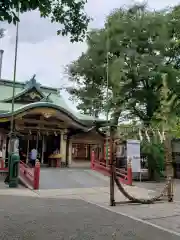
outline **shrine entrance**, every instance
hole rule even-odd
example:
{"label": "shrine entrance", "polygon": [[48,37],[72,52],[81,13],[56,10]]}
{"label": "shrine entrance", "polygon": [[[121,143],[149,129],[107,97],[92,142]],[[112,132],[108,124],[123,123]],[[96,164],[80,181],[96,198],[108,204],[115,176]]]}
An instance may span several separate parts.
{"label": "shrine entrance", "polygon": [[102,157],[102,147],[101,145],[93,144],[77,143],[72,145],[72,157],[73,161],[90,161],[91,157],[91,152],[94,148],[97,157],[100,158]]}
{"label": "shrine entrance", "polygon": [[30,157],[30,153],[32,149],[37,149],[38,154],[37,157],[41,164],[47,164],[48,166],[48,158],[52,153],[56,151],[60,151],[60,134],[55,134],[57,135],[52,134],[47,135],[41,134],[31,134],[33,135],[27,134],[29,135],[23,135],[19,136],[19,147],[21,156],[21,160],[22,160],[27,163],[29,162]]}

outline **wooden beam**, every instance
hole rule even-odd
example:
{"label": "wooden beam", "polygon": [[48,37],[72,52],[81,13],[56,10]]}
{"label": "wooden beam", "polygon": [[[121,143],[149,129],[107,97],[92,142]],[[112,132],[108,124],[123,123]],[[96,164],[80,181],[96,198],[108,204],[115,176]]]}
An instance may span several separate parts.
{"label": "wooden beam", "polygon": [[85,139],[81,138],[83,139],[72,139],[72,144],[83,144],[81,143],[86,144],[95,144],[96,145],[97,144],[98,145],[103,143],[103,141],[94,139],[95,140],[91,139]]}
{"label": "wooden beam", "polygon": [[17,126],[16,124],[17,131],[22,131],[26,130],[31,131],[38,131],[51,132],[55,132],[59,133],[57,132],[61,132],[65,129],[63,128],[51,128],[37,127],[27,127],[23,125],[22,126],[20,125]]}
{"label": "wooden beam", "polygon": [[19,119],[21,120],[17,120],[14,122],[18,125],[25,125],[27,123],[31,124],[35,124],[40,125],[40,126],[45,125],[49,126],[56,125],[59,127],[67,128],[67,125],[61,122],[57,121],[53,121],[49,120],[49,121],[44,120],[28,119]]}

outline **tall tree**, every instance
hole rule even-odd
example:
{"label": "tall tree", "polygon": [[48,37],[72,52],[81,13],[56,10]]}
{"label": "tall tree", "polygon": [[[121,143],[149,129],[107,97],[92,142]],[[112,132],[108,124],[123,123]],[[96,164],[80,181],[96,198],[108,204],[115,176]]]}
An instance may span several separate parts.
{"label": "tall tree", "polygon": [[[87,113],[83,110],[87,108],[89,112],[92,112],[92,108],[96,110],[97,116],[101,113],[106,114],[108,113],[113,115],[115,120],[116,124],[123,109],[121,95],[120,95],[121,83],[120,79],[124,73],[119,69],[123,68],[123,62],[119,59],[114,59],[114,56],[112,56],[111,51],[107,45],[107,39],[108,33],[106,28],[98,30],[94,30],[89,33],[87,39],[88,50],[79,57],[79,59],[68,66],[68,71],[69,79],[73,84],[74,82],[76,87],[72,87],[67,89],[73,99],[80,101],[78,108],[82,109],[84,113]],[[88,88],[88,91],[84,90]]]}
{"label": "tall tree", "polygon": [[114,124],[117,124],[118,120],[125,106],[126,112],[130,112],[132,116],[137,118],[146,125],[150,125],[156,111],[160,108],[161,102],[160,95],[160,91],[162,84],[162,78],[163,74],[167,74],[168,86],[172,91],[179,93],[178,80],[180,76],[179,65],[180,48],[179,33],[180,12],[178,6],[167,11],[162,11],[154,12],[148,10],[145,5],[135,5],[129,8],[124,8],[116,10],[108,16],[104,28],[90,32],[87,39],[87,51],[76,61],[69,68],[69,73],[71,82],[79,83],[78,89],[73,87],[69,92],[81,100],[80,108],[85,108],[86,104],[85,99],[92,97],[89,91],[84,98],[82,96],[84,92],[83,88],[87,88],[94,83],[99,92],[99,96],[93,96],[96,104],[93,108],[101,106],[102,111],[105,101],[105,89],[107,85],[107,70],[106,66],[107,60],[107,51],[109,52],[108,57],[108,74],[109,78],[108,87],[109,94],[108,99],[108,105],[112,114]]}
{"label": "tall tree", "polygon": [[58,34],[66,35],[70,34],[72,43],[74,41],[83,40],[90,18],[85,14],[84,7],[87,0],[78,0],[80,1],[72,0],[37,0],[39,1],[33,0],[7,0],[5,1],[0,1],[0,21],[8,21],[9,23],[13,22],[14,24],[19,21],[17,13],[18,9],[22,13],[29,11],[35,10],[39,10],[42,17],[46,17],[50,18],[52,22],[56,22],[62,25],[60,31],[59,29]]}

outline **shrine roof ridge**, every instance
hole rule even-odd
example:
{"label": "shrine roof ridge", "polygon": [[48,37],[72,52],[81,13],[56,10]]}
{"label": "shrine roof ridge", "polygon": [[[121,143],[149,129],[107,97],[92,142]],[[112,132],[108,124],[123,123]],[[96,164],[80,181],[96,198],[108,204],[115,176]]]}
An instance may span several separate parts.
{"label": "shrine roof ridge", "polygon": [[[53,92],[56,93],[60,90],[57,88],[44,85],[39,84],[41,85],[40,86],[41,90],[45,90],[45,91],[47,90],[48,92],[48,90]],[[4,79],[0,79],[0,85],[9,86],[9,87],[13,87],[13,82],[12,80]],[[22,81],[15,81],[15,89],[16,87],[19,88],[25,88],[27,84],[27,80],[26,82],[24,81],[20,82]]]}
{"label": "shrine roof ridge", "polygon": [[[35,100],[35,104],[32,104],[31,106],[35,106],[39,104],[40,106],[46,103],[46,105],[51,104],[49,103],[53,104],[51,106],[56,108],[57,106],[60,110],[64,109],[66,113],[67,112],[68,112],[84,125],[92,125],[95,123],[100,125],[103,123],[104,125],[105,120],[97,118],[96,117],[80,113],[75,111],[68,106],[64,100],[58,88],[48,87],[49,86],[44,86],[38,83],[35,78],[35,74],[29,81],[23,82],[16,81],[15,84],[15,111],[18,112],[22,110],[23,109],[29,108],[30,104],[26,104],[29,102],[18,102],[16,101],[20,98],[18,97],[23,97],[27,92],[33,90],[37,90],[38,95],[42,95],[40,100]],[[7,113],[7,115],[11,114],[11,105],[10,101],[12,101],[12,93],[13,81],[4,79],[0,79],[0,118],[6,115]]]}

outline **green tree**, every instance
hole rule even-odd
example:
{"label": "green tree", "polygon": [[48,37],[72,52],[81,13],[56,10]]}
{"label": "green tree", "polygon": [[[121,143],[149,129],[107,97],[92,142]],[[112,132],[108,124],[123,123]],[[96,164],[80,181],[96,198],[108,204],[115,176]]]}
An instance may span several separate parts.
{"label": "green tree", "polygon": [[0,1],[0,21],[8,21],[9,23],[13,22],[15,24],[19,20],[17,15],[18,9],[22,13],[29,11],[35,10],[39,10],[42,17],[46,18],[46,17],[50,18],[52,22],[56,22],[61,25],[60,30],[56,33],[66,35],[70,34],[72,43],[74,41],[82,40],[84,38],[90,18],[85,14],[84,7],[87,0],[82,0],[78,1],[74,0],[38,0],[40,1],[32,0],[7,0],[5,1]]}
{"label": "green tree", "polygon": [[[107,110],[111,113],[113,125],[117,125],[120,118],[124,112],[128,113],[129,119],[138,119],[142,126],[148,127],[155,126],[161,122],[160,127],[170,121],[172,114],[166,115],[168,119],[159,121],[157,114],[159,112],[161,117],[167,109],[162,98],[162,88],[167,87],[168,93],[168,109],[174,114],[179,114],[180,105],[177,100],[180,96],[180,89],[179,85],[180,73],[179,69],[180,65],[180,25],[180,8],[179,6],[166,10],[154,12],[148,10],[145,5],[135,5],[130,8],[125,8],[116,10],[108,16],[104,28],[90,32],[87,39],[87,51],[69,66],[69,78],[77,87],[71,88],[72,97],[80,100],[79,108],[84,109],[91,108],[96,109],[100,112],[106,112]],[[164,154],[162,144],[154,140],[150,143],[142,142],[142,152],[147,155],[152,178],[162,170]],[[108,89],[108,102],[106,97],[107,75],[107,50],[108,52],[108,74],[109,78]],[[166,74],[166,86],[164,86],[163,77]],[[176,94],[175,100],[169,102],[169,98],[172,100]],[[96,92],[91,86],[96,86]],[[90,104],[94,98],[94,105]],[[89,88],[89,92],[84,90]],[[87,100],[89,101],[87,106]]]}
{"label": "green tree", "polygon": [[[176,38],[173,33],[175,30],[172,23],[173,21],[172,12],[164,12],[166,11],[154,12],[149,11],[143,6],[134,6],[134,7],[123,12],[120,11],[114,12],[109,21],[109,25],[113,25],[114,27],[110,33],[112,37],[112,44],[116,55],[121,57],[126,64],[124,69],[125,76],[123,80],[123,86],[122,90],[125,94],[126,105],[132,114],[132,115],[136,117],[147,126],[150,125],[155,112],[161,107],[160,92],[162,81],[162,77],[166,72],[169,88],[175,90],[177,86],[177,80],[179,77],[179,69],[175,68],[176,58],[179,58],[180,46]],[[113,33],[117,33],[118,34],[117,38],[113,37]]]}
{"label": "green tree", "polygon": [[75,101],[79,100],[78,108],[82,110],[85,113],[89,112],[90,113],[95,111],[97,116],[101,113],[106,114],[108,113],[114,116],[112,118],[116,125],[123,109],[123,103],[120,92],[121,86],[121,81],[119,81],[124,71],[120,72],[124,63],[119,59],[113,59],[111,52],[107,45],[107,40],[108,32],[106,28],[98,30],[94,30],[88,33],[87,40],[87,44],[88,48],[86,52],[81,55],[78,59],[68,66],[68,73],[69,79],[75,86],[67,89],[71,96]]}
{"label": "green tree", "polygon": [[[90,107],[89,101],[87,107],[87,98],[91,103],[94,98],[94,104],[91,108],[97,108],[99,112],[107,110],[106,102],[108,105],[108,110],[111,114],[115,125],[117,123],[124,109],[131,114],[132,118],[137,118],[147,126],[151,124],[155,112],[159,109],[161,104],[160,95],[163,74],[167,74],[168,86],[173,92],[180,93],[177,80],[179,77],[179,58],[180,54],[179,35],[179,24],[180,20],[179,7],[165,11],[154,12],[147,10],[146,5],[135,5],[130,8],[125,8],[116,10],[108,16],[104,28],[90,32],[87,39],[87,51],[80,56],[78,60],[71,64],[69,68],[69,79],[73,82],[78,83],[76,87],[71,88],[69,92],[72,93],[72,97],[77,97],[80,101],[79,108],[85,109]],[[107,74],[109,78],[108,89],[108,102],[106,98]],[[108,57],[108,75],[107,72],[107,51],[109,52]],[[91,90],[93,84],[96,89]],[[84,89],[89,89],[89,91],[85,93]]]}

